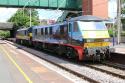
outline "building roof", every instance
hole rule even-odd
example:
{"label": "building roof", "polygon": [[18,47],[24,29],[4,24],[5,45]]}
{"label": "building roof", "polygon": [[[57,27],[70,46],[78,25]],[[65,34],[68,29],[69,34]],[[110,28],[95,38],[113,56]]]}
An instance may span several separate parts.
{"label": "building roof", "polygon": [[13,26],[13,23],[9,22],[7,23],[0,23],[0,29],[3,30],[12,30]]}

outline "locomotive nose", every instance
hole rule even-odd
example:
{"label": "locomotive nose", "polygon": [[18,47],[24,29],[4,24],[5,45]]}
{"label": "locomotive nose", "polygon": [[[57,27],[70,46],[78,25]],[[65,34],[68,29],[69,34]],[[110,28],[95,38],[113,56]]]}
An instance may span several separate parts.
{"label": "locomotive nose", "polygon": [[88,59],[95,61],[105,61],[103,60],[108,59],[106,58],[111,56],[110,55],[109,47],[97,47],[95,48],[86,48],[84,49],[85,57]]}

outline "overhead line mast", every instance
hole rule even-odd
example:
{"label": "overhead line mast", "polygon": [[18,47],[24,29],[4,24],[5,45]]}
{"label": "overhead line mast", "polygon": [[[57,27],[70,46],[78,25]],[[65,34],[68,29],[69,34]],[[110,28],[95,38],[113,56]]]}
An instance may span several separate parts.
{"label": "overhead line mast", "polygon": [[121,40],[121,0],[117,0],[117,28],[118,32],[117,36],[118,40],[118,44],[120,44]]}

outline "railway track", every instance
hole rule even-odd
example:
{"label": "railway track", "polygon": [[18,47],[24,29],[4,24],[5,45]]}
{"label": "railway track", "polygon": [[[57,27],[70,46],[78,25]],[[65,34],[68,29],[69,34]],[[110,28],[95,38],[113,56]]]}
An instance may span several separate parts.
{"label": "railway track", "polygon": [[[99,71],[104,72],[108,74],[112,75],[116,77],[118,77],[122,79],[125,79],[125,66],[121,64],[114,63],[107,61],[99,63],[94,63],[93,65],[93,62],[89,62],[81,63],[82,62],[75,63],[76,65],[85,66]],[[73,60],[72,62],[74,63]],[[89,64],[88,65],[88,63],[89,63]]]}
{"label": "railway track", "polygon": [[[96,77],[94,78],[91,76],[87,76],[80,72],[80,71],[84,71],[86,69],[86,66],[88,71],[89,69],[87,68],[92,68],[89,70],[96,71],[97,71],[98,74],[99,72],[103,73],[101,72],[108,74],[108,75],[112,75],[113,77],[117,78],[117,77],[121,79],[125,82],[124,78],[125,80],[125,76],[123,75],[119,75],[121,74],[114,73],[110,71],[107,71],[102,68],[97,67],[97,65],[84,64],[80,64],[79,66],[75,66],[79,64],[75,64],[74,69],[76,67],[76,69],[81,69],[79,72],[74,70],[70,70],[73,69],[69,67],[65,64],[59,64],[56,62],[55,61],[57,60],[52,61],[54,60],[49,60],[44,57],[38,56],[40,55],[35,52],[31,52],[31,50],[27,50],[23,48],[22,49],[24,50],[31,53],[32,54],[37,56],[44,60],[46,60],[46,61],[59,67],[77,76],[78,76],[78,77],[93,83],[93,82],[96,83],[103,82],[101,78],[100,79],[96,79]],[[73,64],[71,62],[67,62],[70,64],[70,63]],[[92,75],[96,75],[96,73],[94,74]],[[106,82],[108,81],[103,81]],[[18,47],[20,47],[19,45]],[[83,69],[84,67],[85,69]],[[109,82],[111,82],[110,80]],[[120,82],[122,82],[121,80]],[[98,81],[99,80],[101,81]]]}
{"label": "railway track", "polygon": [[121,64],[108,61],[104,61],[106,62],[102,62],[102,64],[107,65],[107,66],[117,68],[115,69],[125,70],[125,65]]}
{"label": "railway track", "polygon": [[125,71],[123,70],[116,69],[112,67],[107,66],[102,64],[92,65],[88,64],[84,64],[84,66],[86,66],[99,71],[104,72],[108,74],[110,74],[116,77],[118,77],[122,79],[125,79]]}

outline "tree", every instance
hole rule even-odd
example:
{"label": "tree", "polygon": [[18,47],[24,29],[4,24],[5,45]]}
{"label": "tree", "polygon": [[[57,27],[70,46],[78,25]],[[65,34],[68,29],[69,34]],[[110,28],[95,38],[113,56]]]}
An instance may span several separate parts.
{"label": "tree", "polygon": [[121,0],[121,5],[122,5],[121,9],[121,13],[124,14],[125,14],[125,0]]}
{"label": "tree", "polygon": [[[125,28],[125,18],[123,17],[122,16],[121,20],[123,27],[122,26],[123,30],[121,33],[122,36],[125,36],[125,30],[124,32]],[[122,4],[121,10],[121,14],[124,15],[125,15],[125,0],[121,0],[121,6]]]}
{"label": "tree", "polygon": [[[20,28],[21,27],[29,27],[30,22],[29,24],[30,18],[30,11],[31,10],[27,9],[22,10],[24,9],[18,9],[18,10],[15,15],[11,17],[8,21],[11,22],[13,22],[16,29]],[[39,24],[38,19],[39,21],[38,13],[39,12],[34,9],[33,8],[31,12],[32,16],[32,23],[31,21],[32,27],[34,25],[38,25]]]}

